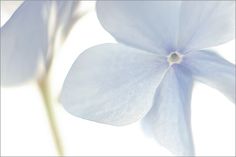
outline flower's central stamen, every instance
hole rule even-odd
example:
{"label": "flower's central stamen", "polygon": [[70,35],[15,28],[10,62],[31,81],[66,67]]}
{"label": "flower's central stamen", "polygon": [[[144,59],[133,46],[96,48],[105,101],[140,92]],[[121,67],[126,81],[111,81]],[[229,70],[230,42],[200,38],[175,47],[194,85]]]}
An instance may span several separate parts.
{"label": "flower's central stamen", "polygon": [[172,52],[168,57],[168,61],[170,65],[175,64],[177,64],[181,63],[182,59],[182,55],[178,52]]}

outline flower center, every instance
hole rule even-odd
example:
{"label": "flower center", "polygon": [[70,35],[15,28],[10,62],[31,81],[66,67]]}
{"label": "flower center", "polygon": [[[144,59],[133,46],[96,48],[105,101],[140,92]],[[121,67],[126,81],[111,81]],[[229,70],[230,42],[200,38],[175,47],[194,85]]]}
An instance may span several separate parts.
{"label": "flower center", "polygon": [[175,64],[177,64],[181,63],[182,59],[182,55],[178,52],[174,51],[176,52],[169,53],[171,54],[167,57],[169,58],[167,59],[170,65]]}

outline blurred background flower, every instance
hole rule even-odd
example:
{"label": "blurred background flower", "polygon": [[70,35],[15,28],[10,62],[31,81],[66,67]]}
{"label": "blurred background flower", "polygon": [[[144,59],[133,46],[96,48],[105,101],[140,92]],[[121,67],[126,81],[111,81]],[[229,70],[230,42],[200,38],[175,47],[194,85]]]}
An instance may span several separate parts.
{"label": "blurred background flower", "polygon": [[9,14],[11,14],[9,19],[1,28],[1,68],[2,76],[1,85],[17,85],[26,81],[33,78],[38,79],[47,73],[50,67],[54,55],[62,45],[69,32],[74,24],[78,20],[80,16],[79,11],[79,1],[71,1],[67,2],[59,1],[26,1],[20,4],[13,5],[13,9],[6,9],[11,10]]}
{"label": "blurred background flower", "polygon": [[21,3],[6,3],[6,8],[4,9],[7,15],[5,19],[4,24],[1,28],[1,86],[12,86],[21,84],[31,80],[37,83],[43,99],[49,123],[51,128],[52,134],[58,155],[64,155],[64,151],[62,141],[60,137],[53,109],[54,107],[52,100],[50,86],[49,75],[55,54],[63,44],[68,34],[74,25],[82,15],[82,12],[79,13],[79,1],[25,1]]}

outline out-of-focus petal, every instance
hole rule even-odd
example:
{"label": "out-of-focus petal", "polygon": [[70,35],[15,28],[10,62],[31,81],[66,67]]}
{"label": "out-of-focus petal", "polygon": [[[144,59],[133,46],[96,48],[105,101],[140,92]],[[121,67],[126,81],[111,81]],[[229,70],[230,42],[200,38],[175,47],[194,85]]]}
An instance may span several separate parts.
{"label": "out-of-focus petal", "polygon": [[148,112],[152,105],[152,101],[157,87],[164,72],[168,66],[166,60],[152,53],[150,53],[137,49],[118,44],[104,44],[89,49],[79,56],[73,65],[65,80],[60,99],[65,109],[72,114],[81,118],[111,125],[125,125],[136,121],[143,117]]}
{"label": "out-of-focus petal", "polygon": [[16,11],[11,18],[1,29],[1,73],[2,75],[1,80],[1,84],[6,85],[15,85],[25,81],[35,76],[38,70],[38,66],[40,59],[44,58],[47,52],[47,48],[49,43],[48,38],[47,24],[45,19],[47,15],[43,15],[42,11],[43,3],[41,2],[30,2],[26,3],[23,3]]}
{"label": "out-of-focus petal", "polygon": [[173,1],[169,2],[165,1],[97,1],[97,14],[100,21],[104,28],[112,34],[118,41],[134,47],[143,49],[144,50],[163,55],[167,54],[170,51],[175,50],[177,41],[177,37],[179,20],[179,15],[181,3],[180,1]]}
{"label": "out-of-focus petal", "polygon": [[199,50],[201,49],[219,45],[231,40],[235,37],[235,1],[183,1],[182,5],[180,17],[180,24],[179,29],[180,27],[178,47],[179,51],[186,52],[193,50]]}
{"label": "out-of-focus petal", "polygon": [[[56,34],[60,35],[62,35],[58,37],[62,39],[59,40],[65,41],[64,40],[67,36],[71,29],[78,20],[83,14],[80,11],[80,7],[79,9],[80,3],[80,1],[78,0],[74,0],[76,1],[60,1],[54,2],[56,5],[56,18],[57,22],[55,26],[57,31]],[[61,34],[58,33],[58,31],[60,31]]]}
{"label": "out-of-focus petal", "polygon": [[71,22],[75,20],[73,15],[77,5],[78,5],[78,1],[66,1],[25,1],[15,12],[12,16],[7,22],[1,29],[1,66],[2,78],[1,85],[16,85],[23,82],[35,77],[38,77],[39,69],[43,69],[47,66],[47,62],[50,57],[55,49],[55,41],[66,32],[73,22]]}
{"label": "out-of-focus petal", "polygon": [[235,72],[235,65],[229,62],[221,57],[215,53],[210,51],[198,51],[190,54],[186,56],[183,62],[184,65],[189,69],[190,69],[195,79],[200,81],[210,86],[219,90],[220,91],[233,102],[235,102]]}
{"label": "out-of-focus petal", "polygon": [[192,88],[192,79],[190,74],[184,68],[179,65],[173,65],[166,74],[163,80],[157,90],[154,100],[154,105],[143,121],[144,127],[152,135],[156,138],[159,143],[168,149],[172,152],[177,155],[183,156],[190,156],[194,155],[193,141],[192,140],[190,121],[190,108]]}

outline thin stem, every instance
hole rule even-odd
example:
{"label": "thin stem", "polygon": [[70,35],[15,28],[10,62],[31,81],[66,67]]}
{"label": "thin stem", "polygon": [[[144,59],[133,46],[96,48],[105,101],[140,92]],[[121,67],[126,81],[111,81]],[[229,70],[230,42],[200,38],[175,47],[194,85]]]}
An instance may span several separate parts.
{"label": "thin stem", "polygon": [[49,88],[48,80],[46,76],[45,77],[38,81],[38,85],[40,89],[44,102],[44,107],[45,105],[46,112],[49,122],[50,127],[51,129],[54,142],[55,146],[57,150],[57,152],[59,156],[63,156],[64,154],[63,145],[61,139],[59,135],[59,131],[58,129],[56,120],[53,109],[51,96]]}

